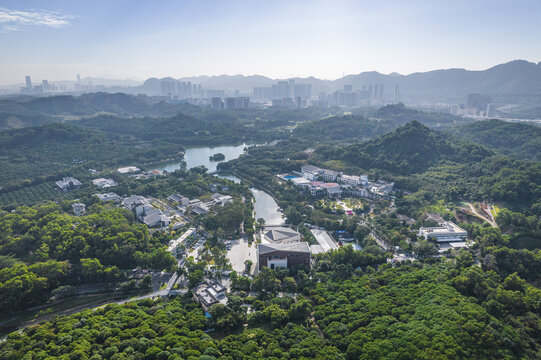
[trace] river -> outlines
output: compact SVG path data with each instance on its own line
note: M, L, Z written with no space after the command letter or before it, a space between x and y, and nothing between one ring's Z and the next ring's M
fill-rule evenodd
M255 199L254 209L256 214L254 219L263 218L266 225L282 225L284 222L284 216L275 200L269 194L262 190L254 188L251 188L250 190Z

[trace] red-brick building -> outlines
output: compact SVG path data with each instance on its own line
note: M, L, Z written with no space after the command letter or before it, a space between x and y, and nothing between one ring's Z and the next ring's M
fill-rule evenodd
M280 243L276 244L258 244L258 266L260 270L265 266L272 269L277 268L289 268L293 266L304 265L310 268L311 258L311 252L308 243L304 242L293 242L284 244Z

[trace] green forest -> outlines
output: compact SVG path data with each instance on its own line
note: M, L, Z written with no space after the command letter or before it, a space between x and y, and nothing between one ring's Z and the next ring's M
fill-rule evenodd
M44 205L29 207L19 207L13 212L0 212L0 310L5 311L12 311L43 303L48 300L54 290L67 285L75 285L86 282L107 281L118 281L123 279L122 270L137 267L160 270L173 268L175 260L158 238L150 235L145 225L134 223L132 213L126 210L94 204L89 210L89 216L78 217L65 213L66 208L71 208L69 203L64 204L65 209L60 205L49 203Z

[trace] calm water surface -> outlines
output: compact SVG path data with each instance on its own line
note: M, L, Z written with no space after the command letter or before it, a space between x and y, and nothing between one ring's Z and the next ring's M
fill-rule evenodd
M246 144L240 144L242 145L230 146L204 147L199 147L187 148L185 154L183 161L186 161L186 169L190 169L199 166L204 166L211 172L216 171L217 164L221 162L226 162L237 158L244 153L244 149L249 145ZM158 170L172 172L181 168L183 162L179 161L160 164L161 165L155 168ZM211 161L209 157L217 153L221 153L225 155L225 159L219 162Z

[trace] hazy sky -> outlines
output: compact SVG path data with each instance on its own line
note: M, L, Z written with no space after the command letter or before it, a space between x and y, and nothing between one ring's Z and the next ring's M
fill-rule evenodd
M144 79L151 77L232 74L260 74L272 77L309 76L331 79L347 74L370 71L407 73L454 67L482 69L515 59L541 61L541 0L409 1L320 0L216 1L151 1L135 0L49 1L0 0L0 84L23 82L25 75L31 75L34 81L72 79L77 75Z

